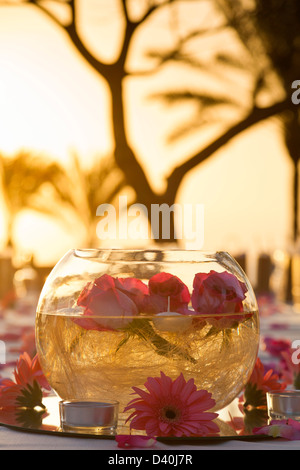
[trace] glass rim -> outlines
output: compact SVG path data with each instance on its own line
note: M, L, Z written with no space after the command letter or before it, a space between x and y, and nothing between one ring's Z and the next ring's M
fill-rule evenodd
M267 397L300 397L300 389L296 389L298 390L293 390L275 391L270 391L266 392Z
M106 398L101 401L92 400L86 399L88 400L78 399L72 399L60 400L59 402L59 406L64 407L73 407L84 408L89 407L98 408L111 407L115 407L119 406L119 401L112 399L106 399Z
M115 248L74 248L69 251L69 253L80 259L99 259L104 262L106 261L110 261L109 257L112 256L116 260L120 261L153 262L159 262L163 261L172 262L192 262L217 261L220 256L229 257L233 259L229 252L220 250L216 251L212 250L190 250L179 248L165 248ZM165 259L160 260L158 255L164 255ZM126 260L119 259L117 258L122 256L126 256Z

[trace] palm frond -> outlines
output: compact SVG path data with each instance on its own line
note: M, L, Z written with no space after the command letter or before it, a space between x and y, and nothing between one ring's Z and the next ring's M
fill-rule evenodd
M116 165L111 157L99 158L91 169L86 169L81 165L79 157L74 153L71 157L69 166L64 166L44 156L33 154L29 152L21 152L12 158L0 157L0 180L10 216L11 221L24 209L29 209L55 219L68 227L70 223L74 223L74 217L79 220L89 234L95 220L97 206L103 203L111 203L114 198L125 185L125 180L123 174Z

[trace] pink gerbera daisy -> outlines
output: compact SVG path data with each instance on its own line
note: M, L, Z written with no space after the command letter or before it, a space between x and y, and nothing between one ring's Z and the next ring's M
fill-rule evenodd
M21 354L16 364L13 375L14 375L15 381L8 379L0 379L0 408L11 408L20 406L29 407L27 408L38 406L44 407L42 403L43 393L44 393L42 389L51 390L51 388L42 371L37 354L32 360L26 351L25 353Z
M134 410L127 420L131 420L130 429L145 430L148 436L173 436L177 437L188 436L205 436L215 434L219 432L219 428L213 420L218 417L218 413L206 412L214 407L215 401L211 398L211 394L204 390L197 390L196 386L193 379L186 381L181 373L179 377L173 381L161 371L161 376L154 378L148 378L146 383L144 384L148 392L133 386L133 389L139 397L130 401L124 411Z

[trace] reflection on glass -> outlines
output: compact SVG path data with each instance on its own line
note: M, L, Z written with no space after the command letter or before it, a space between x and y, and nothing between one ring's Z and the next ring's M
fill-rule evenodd
M43 399L46 409L37 408L33 409L19 408L15 408L7 410L0 410L0 424L10 426L24 430L35 431L39 433L52 433L64 436L69 436L75 433L70 429L64 429L61 425L59 410L59 399L54 396L50 396ZM265 426L268 422L268 417L267 410L254 408L248 409L241 408L238 399L219 412L219 416L217 423L220 429L219 435L214 436L209 439L221 439L227 437L238 439L247 436L251 436L256 439L265 438L262 436L253 436L251 431L255 428ZM111 433L105 434L95 434L91 433L86 429L79 429L78 433L85 436L89 436L93 435L94 438L115 438ZM128 434L128 427L122 419L120 419L116 430L117 434ZM162 440L173 440L170 437L162 438L159 439ZM189 439L197 439L197 437Z

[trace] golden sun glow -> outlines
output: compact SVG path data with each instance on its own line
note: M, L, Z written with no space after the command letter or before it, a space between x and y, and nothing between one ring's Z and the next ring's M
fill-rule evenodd
M113 148L110 118L110 103L105 82L82 60L64 33L36 9L25 5L20 7L1 7L0 26L0 153L12 155L23 149L45 154L64 163L68 163L71 151L75 151L84 165L94 161L95 156L109 154ZM178 202L205 204L205 240L204 249L225 249L229 251L260 250L271 250L289 243L291 224L291 168L278 129L268 125L253 129L241 136L186 176L178 194ZM161 91L161 76L156 74L151 85L143 79L130 79L126 82L127 128L130 143L134 148L154 189L158 191L163 187L165 178L173 167L206 140L205 130L199 127L199 131L171 145L167 144L166 135L177 120L189 119L194 111L188 106L168 107L149 99L149 92ZM20 217L16 226L16 238L24 251L35 250L42 262L48 263L51 257L55 260L67 249L80 241L80 230L62 230L60 226L50 227L43 218L25 213ZM98 35L98 17L90 17L92 28L87 36L90 45L92 30ZM161 75L169 81L175 76L181 80L172 67ZM0 239L5 235L4 218L0 217ZM109 28L103 18L108 15L108 10L100 16L107 36ZM102 45L108 44L107 51L112 48L106 37ZM48 248L47 259L43 256L45 244ZM51 254L49 248L52 240L56 240Z
M111 149L109 124L107 118L107 108L108 104L106 91L100 79L89 70L85 68L63 36L48 20L26 8L1 8L0 19L0 41L3 46L0 51L0 111L1 151L11 154L22 148L35 150L66 160L70 151L75 149L79 154L88 158L93 152L106 153Z

